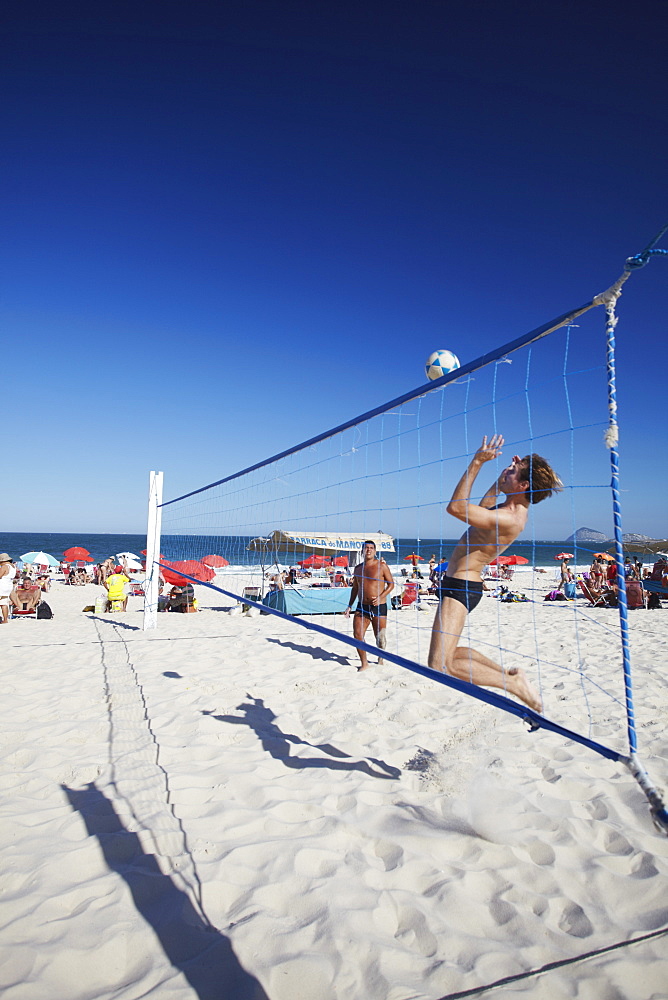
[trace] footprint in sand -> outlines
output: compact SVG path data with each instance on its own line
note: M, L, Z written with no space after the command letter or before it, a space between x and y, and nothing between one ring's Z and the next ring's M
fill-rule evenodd
M516 916L517 912L514 906L497 896L491 900L489 907L490 915L497 925L502 926L507 923Z
M337 865L336 857L330 852L308 848L304 848L297 852L294 858L294 868L297 875L309 878L330 878L336 873Z
M628 855L633 853L633 848L626 838L617 832L609 832L606 833L604 840L604 848L607 853L617 855Z
M374 851L377 857L382 861L385 871L391 871L397 868L401 861L404 853L403 849L394 844L382 841L377 841L374 846Z
M652 877L660 873L654 863L653 856L646 852L641 852L635 859L631 868L630 877L637 879L644 879Z
M574 937L583 938L590 936L593 932L593 927L589 919L581 906L573 902L569 902L565 907L558 922L559 928L566 933Z
M594 820L602 821L608 818L609 812L607 807L601 798L595 798L586 804L586 807Z
M437 951L437 940L428 928L424 915L416 909L411 907L400 908L398 919L398 926L394 938L414 947L425 957L432 957Z
M555 853L551 846L539 840L534 840L528 846L528 852L531 859L536 865L543 866L548 866L554 864L555 858Z

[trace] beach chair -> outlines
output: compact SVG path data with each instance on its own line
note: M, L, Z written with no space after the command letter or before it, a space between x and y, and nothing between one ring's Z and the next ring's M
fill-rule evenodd
M577 584L592 607L607 607L611 606L604 595L597 596L592 593L588 582L582 579L578 579Z
M30 618L37 619L37 609L35 608L30 610L20 609L22 610L17 609L12 605L10 605L10 618Z
M245 586L242 592L242 611L247 612L251 609L251 605L247 603L243 603L245 599L258 603L262 603L262 595L261 588L256 586Z
M630 609L645 608L645 593L639 581L634 579L626 579L627 607Z
M661 599L668 600L668 588L664 587L660 582L648 579L641 581L644 592L647 594L647 609L654 610L661 608Z
M419 586L418 582L410 580L405 583L404 589L401 595L401 609L411 606L416 602L418 596Z

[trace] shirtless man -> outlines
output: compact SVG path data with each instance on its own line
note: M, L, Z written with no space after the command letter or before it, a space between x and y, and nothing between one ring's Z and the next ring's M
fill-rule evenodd
M40 587L32 582L28 576L24 576L13 591L10 596L11 601L17 610L22 610L31 611L36 609L41 600L42 593Z
M386 649L386 635L387 597L394 588L394 581L386 563L376 558L376 544L372 541L364 541L364 562L355 567L350 602L345 614L348 618L355 600L359 598L358 606L355 612L353 633L356 639L363 640L370 622L380 651ZM363 671L369 667L366 651L357 649L361 662L358 671ZM383 660L380 656L377 663L382 664Z
M543 500L562 488L560 479L542 457L532 454L521 459L517 454L478 504L471 502L470 497L474 482L482 466L500 455L504 440L501 435L493 435L488 444L486 435L455 490L446 511L470 526L452 552L448 565L448 576L442 578L439 590L439 607L434 620L428 663L431 668L477 685L501 688L537 711L542 711L541 698L518 667L506 670L476 650L458 645L467 614L475 609L482 596L483 587L481 574L484 566L507 549L526 526L529 505ZM500 493L506 498L497 505Z

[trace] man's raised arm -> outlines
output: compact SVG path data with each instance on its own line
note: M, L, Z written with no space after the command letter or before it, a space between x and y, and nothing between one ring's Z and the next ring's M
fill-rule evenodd
M504 512L499 510L492 511L499 493L499 480L497 479L484 496L480 504L470 502L470 495L475 481L480 470L485 463L500 456L504 440L501 434L491 436L488 444L486 435L456 487L447 508L447 512L462 521L475 527L486 529L495 527L504 517Z

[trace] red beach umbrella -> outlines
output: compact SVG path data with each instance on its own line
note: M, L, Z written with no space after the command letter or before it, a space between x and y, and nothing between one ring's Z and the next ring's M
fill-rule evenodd
M297 563L301 566L309 568L323 568L331 565L331 558L318 554L314 554Z
M162 575L166 582L176 586L184 586L192 581L181 575L183 573L202 582L209 582L215 575L214 570L200 562L193 560L182 560L170 564L169 568L161 567Z
M339 556L334 559L334 566L341 567L348 567L349 563L348 557L344 556Z
M229 561L219 555L212 554L210 555L203 556L200 561L205 565L211 567L221 567L229 565Z
M88 550L82 547L74 546L63 552L63 556L66 561L71 562L77 561L92 562L93 560Z
M574 558L574 555L569 553L562 552L554 557L555 560L571 559Z
M502 555L488 563L490 566L501 565L521 565L528 564L529 560L525 557L513 555L508 556Z

